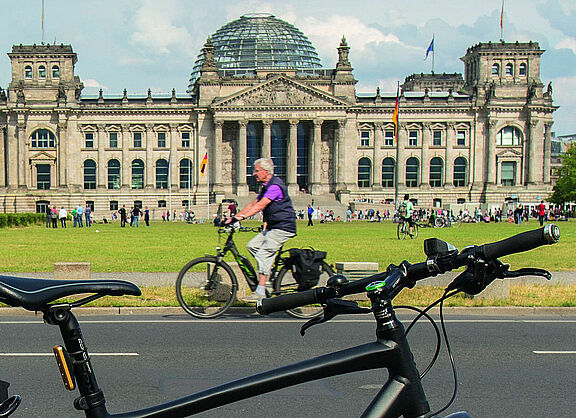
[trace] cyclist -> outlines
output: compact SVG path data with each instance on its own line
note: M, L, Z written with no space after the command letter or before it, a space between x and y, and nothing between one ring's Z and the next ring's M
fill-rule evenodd
M235 219L241 220L262 212L264 224L264 229L247 244L247 248L257 261L259 280L256 290L250 295L241 299L248 302L255 302L266 296L266 284L277 252L287 240L296 235L296 221L295 212L285 184L282 180L274 175L274 165L271 158L262 158L255 161L253 174L257 181L262 184L262 188L255 200L250 203L233 217L229 217L225 220L225 224L229 224Z
M414 221L412 217L413 211L414 211L414 207L412 203L409 199L409 194L405 194L404 199L401 205L399 213L400 217L406 222L408 223L409 227L409 234L412 239L414 235Z

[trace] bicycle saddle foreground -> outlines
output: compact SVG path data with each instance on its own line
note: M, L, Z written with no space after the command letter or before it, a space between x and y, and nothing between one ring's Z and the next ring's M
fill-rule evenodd
M72 295L85 293L116 296L127 295L132 295L137 296L141 295L140 289L134 284L129 282L117 280L92 280L88 281L72 280L58 280L25 278L0 275L0 301L14 307L20 306L28 310L37 311L42 311L49 303L61 298Z

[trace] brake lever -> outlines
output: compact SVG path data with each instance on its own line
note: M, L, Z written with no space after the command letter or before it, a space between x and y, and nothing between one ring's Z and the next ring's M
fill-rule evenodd
M343 314L357 314L370 313L371 309L360 307L357 302L338 299L329 299L323 309L323 315L318 317L313 318L308 321L301 327L300 333L303 337L307 329L315 325L326 322L334 318L335 316Z
M522 268L517 270L505 272L504 278L515 278L523 276L539 276L551 281L552 276L551 273L546 270L542 269L534 268Z

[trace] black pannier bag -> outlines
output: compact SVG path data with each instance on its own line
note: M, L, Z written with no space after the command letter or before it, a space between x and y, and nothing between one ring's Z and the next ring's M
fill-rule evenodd
M293 276L298 284L298 291L302 291L310 289L318 284L322 270L322 262L326 257L327 253L324 251L317 251L313 249L305 248L291 248L289 250Z

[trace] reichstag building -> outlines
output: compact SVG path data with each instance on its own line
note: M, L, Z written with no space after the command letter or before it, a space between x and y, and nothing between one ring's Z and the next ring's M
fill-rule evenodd
M364 199L389 205L408 192L418 205L444 207L459 204L501 205L510 195L527 204L546 197L551 190L550 155L554 106L550 84L546 88L540 78L540 57L544 53L537 42L482 43L469 47L462 58L464 74L412 74L405 78L400 90L398 141L393 120L397 92L359 94L345 37L334 52L338 59L335 68L324 68L313 45L299 29L269 14L246 15L223 26L208 38L192 70L186 95L143 96L83 96L82 78L74 72L77 56L71 45L14 45L10 53L12 81L0 91L0 212L39 212L47 205L71 207L89 203L99 218L122 206L148 206L155 217L169 206L179 211L184 207L217 203L226 198L246 199L258 189L252 177L252 164L258 157L273 157L277 175L284 179L294 198L334 198L344 205ZM208 155L206 175L200 175L201 162Z

